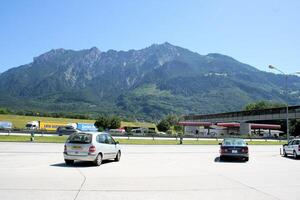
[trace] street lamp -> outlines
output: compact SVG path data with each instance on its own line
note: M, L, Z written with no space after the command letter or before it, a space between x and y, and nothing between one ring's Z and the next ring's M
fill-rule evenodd
M267 66L271 69L275 70L279 72L285 76L285 88L286 104L286 129L287 137L287 141L289 141L289 115L288 117L289 113L288 100L288 96L287 83L288 75L300 74L300 72L296 72L294 73L288 74L284 72L272 65Z

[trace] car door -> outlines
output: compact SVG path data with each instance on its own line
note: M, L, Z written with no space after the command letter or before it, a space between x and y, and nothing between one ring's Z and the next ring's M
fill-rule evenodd
M291 140L286 147L286 153L290 154L293 153L293 146L294 140Z
M109 158L111 158L111 159L116 157L117 152L117 148L114 140L111 136L107 134L106 137L106 141L108 145L109 152L108 156L109 154Z
M294 140L293 144L292 145L292 152L291 152L292 154L295 150L297 153L297 151L299 144L300 141L298 140Z
M103 159L109 159L110 157L109 153L110 153L109 147L110 148L108 143L107 142L106 134L100 134L98 135L97 135L96 139L97 143L98 143L96 148L100 150L98 151L101 152L103 156Z

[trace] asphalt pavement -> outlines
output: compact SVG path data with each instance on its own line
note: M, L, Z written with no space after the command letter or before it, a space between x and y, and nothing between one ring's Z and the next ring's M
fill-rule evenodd
M219 147L215 145L131 145L122 145L122 157L120 162L106 162L98 168L86 162L77 162L74 166L66 167L63 161L63 144L21 143L0 143L0 200L13 200L17 199L28 200L47 200L51 199L80 200L91 199L124 200L149 200L160 199L164 200L195 199L246 199L257 200L264 199L268 200L279 199L294 200L299 199L300 183L300 160L282 157L278 154L280 146L250 146L250 162L244 162L235 160L220 162L218 158Z

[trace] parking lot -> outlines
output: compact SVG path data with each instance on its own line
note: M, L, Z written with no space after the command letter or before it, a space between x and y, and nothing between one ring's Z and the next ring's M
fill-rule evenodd
M250 146L250 161L245 163L237 161L219 162L218 157L219 147L214 145L168 145L164 146L123 145L122 150L123 155L120 162L106 162L99 167L94 167L90 163L80 162L68 168L64 165L62 152L63 144L6 143L0 143L0 194L1 200L12 199L35 199L39 200L58 199L126 199L130 200L139 199L161 199L165 200L188 199L278 199L299 200L300 182L300 161L279 156L279 146Z

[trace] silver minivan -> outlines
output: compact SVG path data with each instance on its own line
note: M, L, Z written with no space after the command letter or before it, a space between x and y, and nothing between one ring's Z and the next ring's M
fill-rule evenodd
M65 144L63 154L66 165L72 165L76 160L83 161L91 161L97 166L101 165L102 161L105 160L114 159L115 161L119 161L121 157L121 150L118 143L112 138L110 134L101 132L87 132L89 133L81 132L77 132L79 133L74 133L69 136Z

